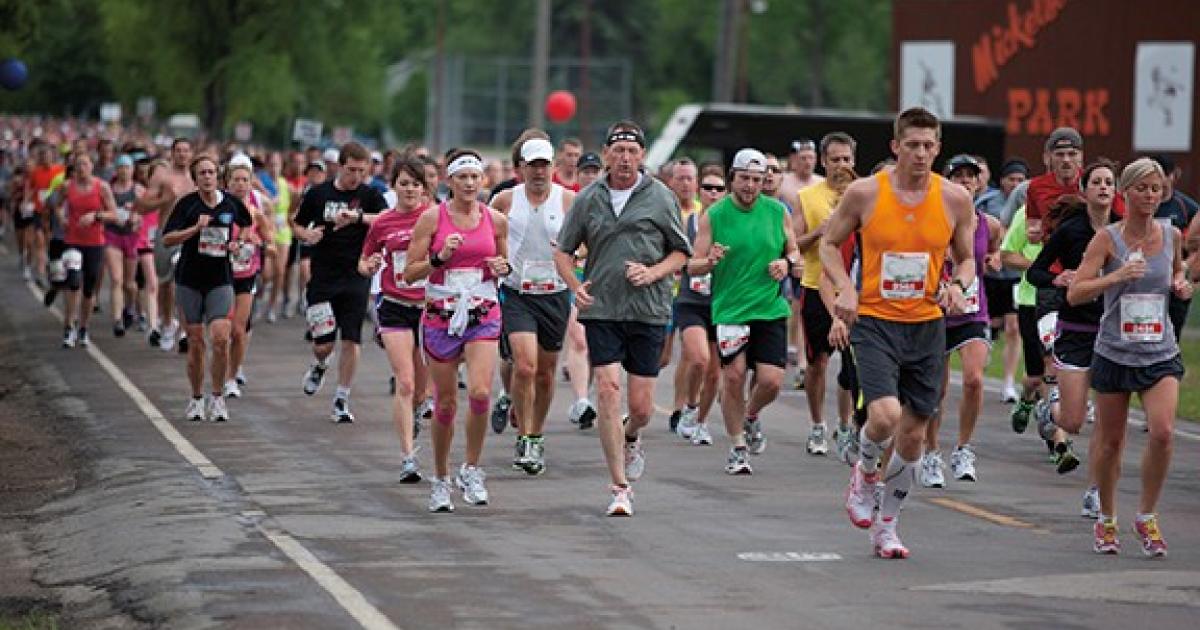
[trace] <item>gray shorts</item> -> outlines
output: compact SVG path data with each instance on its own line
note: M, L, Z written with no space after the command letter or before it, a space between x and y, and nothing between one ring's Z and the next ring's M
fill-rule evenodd
M162 281L172 278L175 265L174 257L180 252L181 245L166 247L162 243L160 238L155 244L153 251L155 269L157 277Z
M185 324L208 324L215 320L229 318L234 302L234 293L232 285L222 285L204 292L176 283L175 300L176 304L183 316Z
M860 317L852 329L850 339L864 404L886 397L894 397L921 419L931 417L940 403L942 382L945 366L944 350L946 342L944 318L922 323L901 323L868 317Z
M570 292L566 291L543 295L530 295L522 294L506 286L501 286L502 331L500 347L501 356L506 360L511 359L511 350L507 342L508 335L514 333L536 333L538 345L544 352L560 352L563 346L570 314Z

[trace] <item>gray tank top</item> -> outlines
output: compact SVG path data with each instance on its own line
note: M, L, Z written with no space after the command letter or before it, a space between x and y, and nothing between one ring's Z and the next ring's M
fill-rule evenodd
M1104 310L1094 352L1122 366L1144 367L1168 360L1180 354L1167 308L1170 297L1173 266L1174 236L1170 224L1164 221L1157 221L1163 232L1163 246L1159 253L1146 259L1147 271L1142 278L1109 288L1104 292ZM1121 267L1131 253L1122 236L1119 223L1105 227L1114 243L1115 258L1106 263L1103 269L1104 274L1113 273Z
M693 277L687 272L686 263L681 271L680 286L676 299L677 303L690 304L705 306L711 306L711 273ZM698 213L694 213L689 216L685 227L689 242L695 243L698 221Z

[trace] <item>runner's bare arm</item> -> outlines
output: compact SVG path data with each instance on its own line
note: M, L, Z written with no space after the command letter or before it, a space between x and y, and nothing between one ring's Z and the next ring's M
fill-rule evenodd
M796 236L792 222L792 215L785 212L784 217L785 244L784 257L788 263L788 269L787 274L794 275L800 270L803 260L798 249Z
M697 217L696 235L693 244L693 256L687 263L688 275L701 275L711 272L716 263L720 259L720 255L712 251L712 242L711 225L706 212ZM719 253L723 255L723 250L718 249Z
M430 248L438 219L438 210L435 206L423 212L415 224L411 242L408 249L408 255L404 273L404 282L412 284L429 276L433 268L430 262Z
M871 200L869 187L870 177L850 184L837 207L826 224L824 235L819 242L821 264L824 271L828 274L837 293L854 293L854 286L843 265L840 248L849 236L861 226L861 219Z
M135 207L142 209L146 212L169 209L175 200L175 195L167 180L164 168L159 168L150 182L147 193L135 199Z
M968 192L959 186L948 186L943 189L947 212L953 222L953 230L951 244L951 252L954 263L954 272L950 290L957 290L957 299L951 294L952 304L964 305L965 299L963 295L966 288L972 285L976 277L976 267L974 257L974 237L978 219Z
M511 209L512 190L511 188L503 191L495 196L489 203L493 209L507 216Z
M486 260L495 276L504 276L512 273L512 267L508 260L508 229L507 216L501 212L494 209L489 209L492 215L494 230L495 248L497 255Z
M100 191L102 210L97 213L97 219L106 222L116 222L118 218L117 215L117 209L114 196L109 185L101 180L97 180L100 186Z
M798 193L796 204L791 215L794 228L794 234L796 241L796 245L800 252L807 254L813 247L819 247L820 240L824 233L824 226L808 226L804 214L803 207L803 203Z
M1183 252L1183 237L1179 228L1171 227L1173 234L1173 261L1172 290L1175 296L1181 300L1188 300L1192 297L1193 287L1189 279Z

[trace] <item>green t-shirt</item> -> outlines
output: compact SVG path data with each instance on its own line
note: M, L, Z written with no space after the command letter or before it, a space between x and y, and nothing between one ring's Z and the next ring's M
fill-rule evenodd
M1021 207L1014 216L1000 248L1002 252L1011 252L1020 254L1031 262L1036 259L1043 247L1041 243L1029 243L1026 232L1026 213L1025 208ZM1026 276L1023 272L1018 285L1016 299L1018 306L1036 306L1036 288L1026 280Z
M787 212L786 207L776 199L761 194L749 210L738 207L730 194L712 205L708 211L713 243L722 244L728 250L712 271L712 315L714 324L744 324L754 321L770 321L788 317L790 313L789 305L782 293L780 282L772 278L768 271L769 262L783 257L786 243L784 220Z

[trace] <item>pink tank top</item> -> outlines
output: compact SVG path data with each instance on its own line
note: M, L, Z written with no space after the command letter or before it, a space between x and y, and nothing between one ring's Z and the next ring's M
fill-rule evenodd
M465 230L454 225L446 202L442 202L438 208L438 225L430 246L430 255L440 252L447 237L455 233L463 235L463 242L450 258L440 267L433 270L428 280L430 284L445 284L447 272L477 269L482 272L482 280L493 283L495 279L485 259L496 256L495 231L490 208L482 203L477 203L481 213L480 221L474 229ZM474 304L473 308L481 307L486 309L485 313L478 321L485 323L497 320L501 317L500 305L494 301L475 298L480 304ZM431 316L428 310L423 319L424 325L439 328L447 328L448 321ZM435 308L446 308L442 300L434 300L432 304Z
M262 263L262 253L260 245L240 244L238 249L230 254L230 259L233 270L233 277L237 279L253 278L261 269ZM248 208L260 209L258 198L252 189L243 202ZM232 227L232 237L236 242L242 229L257 230L258 227L242 228L235 223ZM259 232L260 240L264 236Z

